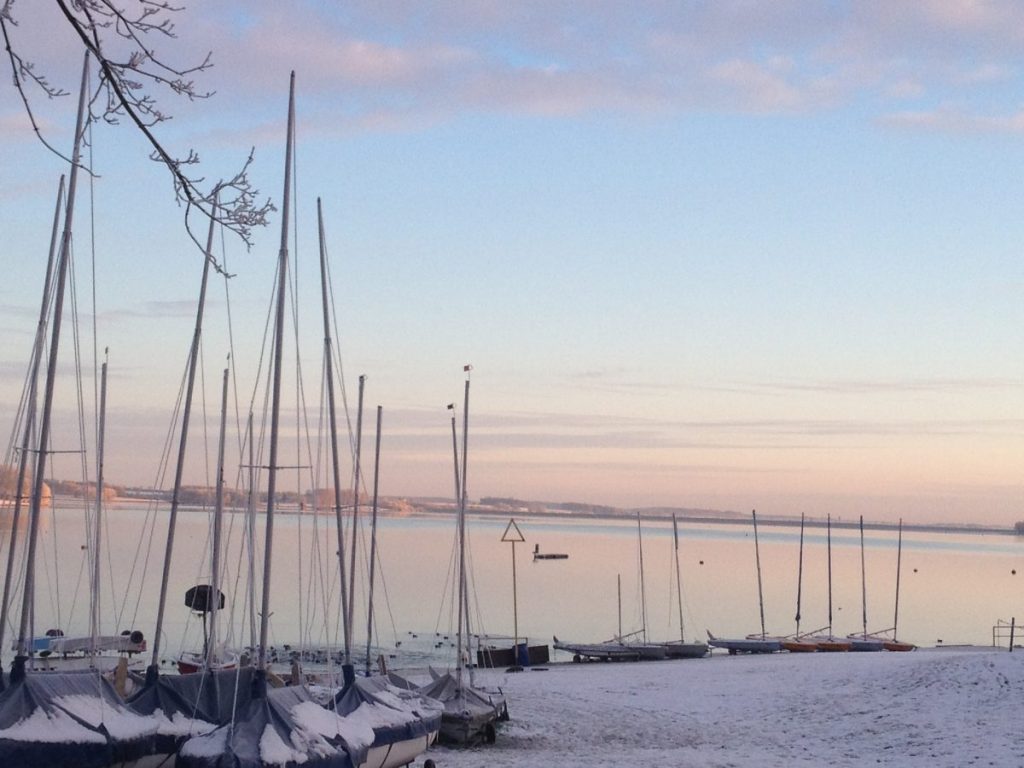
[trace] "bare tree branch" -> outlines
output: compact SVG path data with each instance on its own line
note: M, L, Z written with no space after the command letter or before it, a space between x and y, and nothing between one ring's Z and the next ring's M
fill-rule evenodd
M183 157L175 157L158 139L154 128L171 117L162 111L151 89L162 89L191 100L210 98L214 93L198 90L193 76L213 67L209 52L197 65L176 68L162 59L148 42L149 36L177 38L171 14L184 10L165 0L134 0L131 12L115 4L115 0L54 0L58 8L87 51L96 59L100 68L99 84L90 102L90 119L116 125L125 116L153 148L150 157L169 171L176 200L185 207L185 222L189 235L201 250L204 246L191 229L191 213L196 210L234 232L250 247L253 227L264 226L273 207L269 199L258 204L258 192L250 183L248 172L253 160L252 150L240 170L228 180L216 183L208 192L203 189L205 178L198 174L199 154L191 148ZM68 92L51 85L18 50L11 38L11 28L18 26L12 9L16 0L0 0L0 27L16 87L36 136L48 149L64 159L69 160L47 142L34 113L26 85L30 83L51 100ZM226 195L214 205L216 194Z

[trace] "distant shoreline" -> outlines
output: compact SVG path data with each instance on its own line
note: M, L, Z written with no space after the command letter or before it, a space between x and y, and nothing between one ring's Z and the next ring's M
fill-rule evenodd
M611 510L607 508L591 512L542 508L515 507L511 505L487 505L470 503L467 513L479 518L633 522L638 512L644 521L670 522L673 511L680 525L714 525L751 526L751 517L739 513L704 510L658 508L654 510ZM454 504L434 499L391 497L384 500L379 510L380 515L387 518L454 516L456 512ZM908 532L950 534L997 535L1024 538L1013 526L924 523L903 522L902 529ZM758 515L759 526L775 528L800 528L800 518L785 516ZM120 496L105 503L119 506L159 504L166 505L170 500L127 496ZM895 532L900 528L898 523L864 520L864 530ZM859 520L832 519L831 528L842 530L859 530ZM297 503L279 503L274 510L283 515L295 515L301 512ZM824 529L829 525L825 519L808 517L804 521L805 528ZM181 504L183 510L202 511L208 507L192 504ZM306 514L334 515L332 509L315 511L306 508ZM0 510L12 507L12 502L0 500ZM360 503L360 511L366 513L371 509L369 503ZM57 495L57 505L74 497ZM227 510L234 513L244 512L243 508L233 507ZM351 511L351 504L342 508L347 513Z

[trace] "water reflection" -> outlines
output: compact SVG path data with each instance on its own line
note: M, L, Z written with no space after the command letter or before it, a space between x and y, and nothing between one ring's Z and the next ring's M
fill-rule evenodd
M519 632L535 641L549 642L553 633L564 639L597 642L617 634L621 604L622 629L627 632L642 628L636 521L579 521L563 519L519 519L527 544L517 547ZM945 642L990 643L992 625L1017 613L1024 560L1019 542L1011 537L904 532L899 624L901 638L923 645ZM383 575L376 597L379 645L387 650L414 634L454 636L451 568L455 526L451 518L431 517L382 518L379 527L379 553ZM272 643L339 644L336 533L328 517L281 515L275 531L271 629ZM760 630L753 536L749 525L680 525L680 558L687 639L703 637L706 628L719 635L742 635ZM136 628L151 634L155 618L167 512L116 504L108 507L102 597L105 632ZM83 631L87 625L86 542L84 515L57 509L55 522L40 539L43 578L37 600L36 627L60 626L67 631ZM508 520L472 519L467 526L474 576L470 597L479 620L474 630L503 635L512 634L511 548L500 540ZM207 579L208 514L184 510L179 519L165 642L168 655L201 644L199 624L180 599L188 587ZM766 528L760 537L767 632L786 635L795 629L799 529ZM647 630L653 640L678 639L671 521L643 521ZM859 534L853 529L833 530L833 623L837 635L860 631L864 622ZM893 627L896 579L896 532L869 532L865 538L867 621L869 632ZM820 528L805 532L801 628L809 630L828 624L827 539ZM238 646L248 644L249 613L245 604L247 563L242 548L243 514L230 514L227 523L229 576L225 586L233 626L221 634ZM543 552L568 552L568 560L532 561L531 550L536 543ZM354 623L360 659L365 652L365 617ZM364 577L357 588L356 616L365 616ZM365 546L359 568L365 573Z

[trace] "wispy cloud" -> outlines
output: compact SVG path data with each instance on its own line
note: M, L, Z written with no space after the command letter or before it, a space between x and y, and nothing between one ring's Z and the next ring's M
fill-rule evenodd
M940 108L932 110L895 112L881 116L878 122L884 126L904 130L966 135L975 134L1010 134L1015 135L1024 133L1024 110L1006 115L987 115L971 114L959 108Z

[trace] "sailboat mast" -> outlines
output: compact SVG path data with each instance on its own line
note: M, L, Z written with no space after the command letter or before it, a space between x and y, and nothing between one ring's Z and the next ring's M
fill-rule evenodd
M255 561L256 557L255 546L255 511L256 499L255 476L255 451L254 446L255 438L253 428L253 415L250 410L247 423L249 463L248 472L249 488L246 519L247 546L248 552L248 590L250 645L254 651L257 645L255 583Z
M681 577L679 559L679 540L677 520L675 513L673 513L672 518L673 530L674 552L676 583L677 600L679 616L680 636L681 643L685 641L683 610L681 591Z
M176 523L180 502L193 397L200 345L208 279L212 257L215 220L217 216L211 215L204 258L199 298L196 313L196 321L189 356L186 385L173 489L168 521L168 531L166 541L155 632L153 642L151 663L147 671L147 680L152 679L158 674L160 649L170 577L170 570L175 539ZM214 214L217 209L214 202Z
M647 623L646 600L644 569L641 522L640 513L637 511L638 545L639 567L640 573L641 605L642 637L645 644L647 641Z
M366 375L360 375L358 381L358 398L355 454L353 488L353 504L351 537L351 555L349 565L350 571L349 584L348 611L345 628L348 637L345 647L350 648L354 622L355 580L355 574L357 550L357 539L358 517L360 501L361 463L362 429L364 398ZM346 655L346 664L352 662Z
M15 490L15 497L2 598L0 602L0 649L4 648L4 639L6 630L15 555L21 512L24 500L23 489L28 468L29 450L35 424L39 367L42 360L53 270L57 248L61 208L64 202L65 177L61 174L55 207L39 317L32 353L29 380L29 389L24 418L24 425ZM2 670L0 670L0 688L2 688Z
M366 675L370 676L374 612L374 581L376 561L378 506L379 474L382 418L382 406L377 405L375 457L371 519L371 539L369 569L366 665Z
M833 637L833 612L832 589L832 564L831 541L831 519L830 514L827 517L827 553L828 575L828 621L829 637Z
M282 203L282 220L278 267L277 303L274 332L272 400L268 472L266 526L265 531L263 582L261 599L260 638L258 653L258 673L263 676L266 666L266 657L269 627L273 528L276 487L283 348L283 339L288 261L288 242L292 167L292 154L294 139L294 100L295 72L290 77L284 184Z
M866 594L866 574L864 544L864 537L863 516L861 515L859 520L860 540L861 555L862 577L862 616L863 638L867 639Z
M104 476L104 452L108 362L105 360L101 368L101 379L99 421L97 440L97 466L95 527L92 546L91 604L90 625L90 646L91 652L90 667L95 668L95 657L98 643L100 616L100 565Z
M796 620L796 635L798 639L800 632L801 610L802 584L803 555L805 516L802 512L801 517L798 569L798 585L795 622Z
M616 639L617 641L621 641L622 637L622 611L621 578L621 574L617 574L617 598L618 620L618 633Z
M453 403L448 405L448 409L452 410L451 423L454 467L454 475L457 521L457 542L461 543L463 508L461 497L461 475L459 461L455 408ZM456 660L457 679L461 686L462 664L463 598L463 583L461 577L461 549L459 555L460 560L457 566L458 576L457 599Z
M16 656L11 678L22 677L29 650L28 634L29 620L33 610L34 586L34 568L50 429L64 297L70 253L75 194L80 160L80 152L84 131L89 72L87 53L84 60L74 139L64 224L57 266L57 279L51 328L51 338L42 411L38 450L33 478L25 577Z
M220 568L223 508L226 423L228 400L229 368L225 368L223 374L220 423L214 513L212 544L211 571L212 601L209 605L210 621L209 637L207 646L206 669L212 669L215 660L217 636L217 616L220 605L220 591L221 577Z
M467 658L472 654L472 640L469 605L468 574L465 558L466 552L465 532L466 520L466 510L468 502L467 482L468 468L468 423L471 365L464 365L466 375L464 396L462 465L461 482L461 503L462 513L460 517L460 578L462 585L464 608L465 636ZM470 664L470 685L474 683L474 665Z
M343 642L345 662L350 664L350 634L348 630L349 600L346 572L340 473L340 464L337 435L337 424L334 382L334 358L329 318L329 306L327 286L326 243L321 201L318 197L317 204L322 302L324 334L324 352L328 401L329 429L332 463L332 471L334 490L334 507L337 536L337 552L339 564Z
M893 640L898 638L897 630L898 624L899 599L900 589L901 567L902 537L902 518L900 518L898 529L898 540L897 561L896 578L895 601L893 627Z
M756 510L752 510L755 545L755 551L757 571L760 618L762 639L766 639L766 634L764 612L763 591L758 539Z

